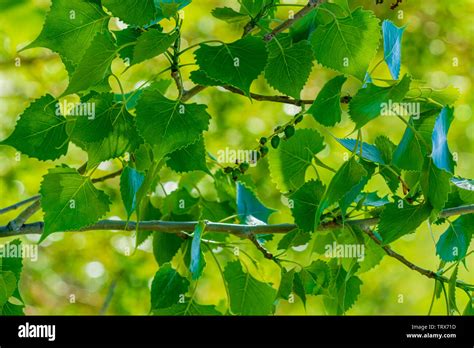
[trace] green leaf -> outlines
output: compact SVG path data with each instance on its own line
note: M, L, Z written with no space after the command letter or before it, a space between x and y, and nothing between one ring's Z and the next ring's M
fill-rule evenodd
M349 104L349 113L351 118L356 124L356 128L358 129L362 127L370 121L381 115L396 117L396 108L392 108L394 104L392 103L400 103L410 88L411 78L406 74L399 83L389 87L380 87L370 83L365 88L361 88L353 98Z
M386 205L381 215L378 227L378 231L385 245L390 243L405 235L413 232L430 216L431 208L428 204L410 205L402 201L398 203L393 203Z
M189 288L189 281L183 277L167 263L160 267L153 280L151 287L151 310L166 308L179 303L180 298L186 294Z
M308 243L311 238L311 234L307 232L304 232L298 229L295 229L290 232L285 234L281 240L279 242L277 248L279 250L285 250L290 248L290 247L303 245L307 243Z
M379 152L383 162L380 163L390 164L392 160L394 149L395 151L395 145L388 137L381 135L376 137L374 143Z
M12 146L26 155L42 160L54 160L67 153L68 145L68 136L66 132L66 119L61 115L55 99L51 95L47 95L34 101L23 113L18 121L14 131L7 139L3 140L0 144Z
M8 257L0 256L0 270L4 271L8 271L12 272L15 276L18 282L20 278L23 267L23 259L20 253L16 256L8 255ZM2 246L5 250L10 247L13 248L17 248L17 250L21 250L22 244L21 239L16 239Z
M334 4L338 5L342 10L349 14L351 12L350 9L348 2L348 0L333 0Z
M295 273L295 269L288 271L284 268L282 266L281 273L281 279L280 284L277 295L277 298L282 298L288 300L291 293L293 289L293 284Z
M422 100L432 100L437 103L443 105L452 105L459 99L460 93L458 89L451 85L446 88L441 90L437 90L432 88L414 88L407 93L407 98L419 98Z
M296 190L304 183L306 170L311 165L313 157L325 148L323 142L323 138L316 130L310 129L301 129L296 131L294 136L287 140L281 143L277 150L270 152L269 157L269 165L272 178L278 189L283 192L290 192Z
M316 100L313 103L307 113L311 114L319 123L325 126L333 126L341 121L341 108L340 104L341 92L341 88L347 79L344 75L339 75L328 81L323 87L317 96Z
M183 239L179 237L175 234L163 232L153 232L153 252L155 259L160 266L166 263L171 261L178 251L183 243Z
M248 15L253 18L255 18L260 12L264 7L272 3L274 1L270 0L238 0L241 6L240 8L240 12Z
M359 195L356 201L357 202L358 202L362 201L362 205L365 206L378 207L383 206L389 203L388 194L383 197L379 197L377 193L378 192L371 192L369 193L363 193Z
M302 40L308 40L311 36L311 35L318 26L328 24L336 17L345 17L351 13L348 9L347 11L338 4L325 2L322 3L299 20L295 22L291 25L289 33L291 36L294 42L298 42Z
M59 53L65 65L78 65L96 34L105 32L107 29L109 17L102 9L98 1L86 0L53 0L51 8L47 16L42 30L39 36L30 44L25 49L40 47L45 47L50 49L55 52Z
M384 20L382 24L383 37L384 45L384 59L388 66L391 75L394 80L398 79L400 71L401 65L401 44L403 33L406 27L397 27L394 23L389 20Z
M119 56L128 63L132 61L134 54L135 45L134 44L140 37L144 33L141 29L130 27L119 31L112 31L116 38L116 42L117 46L121 48L119 52Z
M13 272L7 271L0 271L0 308L7 303L8 299L12 296L17 286L17 280Z
M211 12L212 15L216 18L224 21L228 23L236 23L247 20L249 17L248 15L238 12L229 7L220 7L218 8L214 8Z
M24 311L23 310L25 306L23 305L11 304L13 303L8 302L3 306L2 310L0 313L1 314L5 316L22 316L24 315Z
M125 93L124 95L118 94L114 94L114 102L122 102L125 98L127 110L135 109L136 106L140 97L144 90L139 89L129 93ZM164 95L167 91L169 87L172 83L172 79L160 79L155 81L146 89L150 90L154 90Z
M132 0L103 0L102 2L105 7L111 11L113 15L118 17L124 22L133 26L143 26L151 23L157 16L157 10L155 6L154 0L142 0L138 1Z
M153 310L153 315L168 316L219 316L223 314L216 310L215 306L209 305L202 305L190 299L187 299L187 303L183 303L175 304L170 307L161 309L157 309Z
M168 19L177 15L179 10L180 10L191 3L191 0L155 0L155 5L157 9L158 15L157 20L160 20L164 18L168 18Z
M153 91L147 90L142 94L136 107L137 119L137 127L144 140L154 146L154 151L157 161L166 155L196 142L201 136L203 131L208 129L210 116L206 111L206 105L192 104L185 104L178 101L169 100L160 94Z
M420 183L423 193L425 197L430 203L434 209L439 210L443 209L445 204L448 199L448 195L451 189L450 184L451 174L439 168L434 164L434 160L431 158L426 161L420 179Z
M196 84L206 86L220 86L222 83L220 81L213 79L210 78L204 71L200 70L195 70L197 71L192 71L190 74L190 79Z
M22 302L23 300L19 291L18 285L20 280L21 274L23 267L23 262L22 253L15 254L17 255L12 254L4 255L0 255L0 271L11 272L13 273L16 279L16 286L12 296ZM14 248L17 250L21 250L22 245L21 240L16 239L2 246L5 251L9 248ZM19 311L19 315L23 315L23 306L10 305L12 311ZM6 316L5 311L7 310L4 306L3 311ZM1 312L1 304L0 306L0 314ZM8 303L4 305L7 306Z
M81 116L67 117L72 121L68 126L68 131L73 142L88 153L88 168L92 167L100 162L119 157L126 153L135 150L143 142L136 129L135 120L131 114L127 111L125 105L120 103L114 103L112 94L102 94L88 101L88 102L95 106L95 114L93 120L88 117Z
M258 37L248 36L228 44L224 43L216 45L201 44L200 48L195 51L196 62L209 78L220 81L223 84L231 85L240 89L249 95L251 82L256 79L265 68L267 60L267 53L263 41Z
M188 172L198 170L202 171L209 174L210 172L206 164L206 151L203 137L200 137L197 141L180 149L173 152L168 155L167 166L173 170L179 173Z
M362 282L357 276L351 275L340 265L331 264L331 283L329 288L328 295L324 296L324 303L329 314L337 315L341 315L351 308L356 301L360 293L360 289Z
M244 224L266 224L268 221L268 217L276 210L268 208L261 203L254 192L241 182L237 182L236 187L237 195L236 193L237 214L240 221Z
M82 176L74 169L64 166L50 169L43 179L40 190L41 198L41 205L44 212L44 231L40 239L41 242L49 235L54 232L76 230L90 225L96 222L109 211L110 199L103 191L99 190L94 187L90 178Z
M380 36L379 20L374 16L373 12L363 10L357 7L349 16L342 18L335 16L331 22L325 25L318 26L315 31L311 34L310 39L314 52L316 58L321 65L331 68L346 74L350 74L362 81L367 71L369 65L376 53L379 44Z
M164 199L163 204L162 210L164 215L168 215L172 213L180 215L188 213L192 208L194 208L199 201L199 198L193 197L185 188L181 188L174 191L170 194Z
M293 290L296 295L301 299L305 308L306 308L306 297L305 288L299 273L295 273L293 283Z
M107 32L97 34L86 51L76 69L70 78L69 86L63 94L64 96L86 90L91 87L98 85L106 79L111 72L111 64L115 57L117 56L118 50L110 33Z
M224 277L228 287L230 296L230 307L233 314L240 315L267 315L273 313L273 302L276 296L276 292L269 284L261 282L256 279L247 272L244 272L239 261L233 261L228 263L224 271Z
M163 33L156 29L150 29L144 33L138 38L134 51L133 59L132 64L137 64L149 59L153 58L165 52L178 37L178 33L176 30L172 33Z
M303 40L308 40L311 34L319 24L319 22L317 18L317 14L319 14L319 7L314 9L299 20L293 23L293 24L289 29L289 34L294 42L297 42ZM321 4L321 6L325 4Z
M456 312L460 314L456 304L456 285L458 274L458 269L459 265L456 265L449 279L448 288L448 298L449 306L451 313L452 313Z
M202 209L200 219L212 221L220 221L235 214L235 208L231 202L229 201L218 202L205 200L202 197L199 204Z
M348 138L344 139L336 138L336 142L337 141L348 150L352 152L355 150L357 155L365 160L380 164L384 164L386 163L383 158L381 153L376 146L364 142L358 143L356 139L350 139ZM357 144L357 150L355 149Z
M311 46L309 42L305 40L293 44L289 35L283 34L275 37L267 43L268 57L268 61L265 70L265 77L270 85L279 91L296 99L300 99L300 93L304 86L311 72L313 64L313 55Z
M360 267L358 270L359 274L366 272L370 270L379 264L386 253L382 247L369 237L366 235L364 235L364 243L365 247L364 258L362 262L360 262Z
M345 195L361 182L368 174L367 170L353 157L344 163L333 177L319 205L315 215L315 229L319 225L322 212L327 208L345 197Z
M449 227L440 237L436 245L436 253L439 255L440 259L447 262L458 261L462 260L465 256L471 242L474 231L474 214L469 214L461 216L451 223Z
M398 167L405 170L417 171L421 170L423 166L426 149L425 150L424 145L408 125L401 140L394 152L393 157L392 163ZM411 118L409 121L410 126L414 126L414 122Z
M311 263L311 265L304 268L299 272L299 276L306 295L318 295L322 294L324 290L329 286L330 280L330 270L326 262L320 260L316 260Z
M374 173L376 166L370 162L361 161L362 165L367 172L367 175L364 176L361 181L350 189L344 196L344 197L339 200L339 205L342 215L343 222L345 219L347 210L350 206L358 197Z
M123 171L121 175L120 184L120 190L122 198L123 203L125 207L127 214L127 218L130 219L130 217L137 207L138 204L137 199L137 193L143 183L145 178L143 174L139 172L135 169L128 166L126 166Z
M400 169L392 165L391 166L394 151L396 147L390 140L387 136L378 136L375 140L375 146L379 151L383 160L387 165L381 165L379 171L382 176L386 182L391 191L394 193L396 192L399 186L400 182L399 177L401 173Z
M432 135L432 150L431 157L435 165L439 168L450 173L454 173L454 169L455 163L452 155L450 151L449 151L447 139L449 128L454 117L454 108L444 107L441 112L437 118L434 127Z
M312 232L315 225L315 216L321 200L325 192L325 186L321 181L317 180L318 181L311 180L302 185L297 191L290 195L290 198L292 202L292 212L295 222L302 231L307 232Z
M202 274L203 268L205 263L203 254L201 250L201 238L204 231L206 225L204 221L200 221L196 226L194 230L191 247L190 258L190 264L189 268L192 275L192 279L195 280L199 278Z

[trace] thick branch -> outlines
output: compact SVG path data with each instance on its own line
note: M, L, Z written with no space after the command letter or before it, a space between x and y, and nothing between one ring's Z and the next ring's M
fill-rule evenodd
M41 206L39 199L32 204L20 213L15 219L10 221L6 227L13 231L18 231L20 230L22 226L24 226L25 222L39 210Z
M206 226L206 231L211 232L229 233L246 238L258 234L285 234L297 228L295 224L255 225L234 224L213 222L208 222ZM198 221L178 222L180 221L157 221L140 221L138 228L140 230L148 230L169 233L193 232ZM133 231L137 229L136 222L131 222L116 220L102 220L95 224L82 229L79 231L106 230L116 230ZM379 218L367 218L369 219L346 220L343 224L336 221L331 221L320 225L318 230L324 230L340 228L345 225L356 226L362 228L369 227L375 225L379 222ZM0 227L0 237L6 237L30 234L41 234L44 226L42 222L38 222L30 224L25 224L17 231L11 231L8 226ZM456 215L474 213L474 204L472 205L462 206L445 210L439 215L442 217L447 217Z

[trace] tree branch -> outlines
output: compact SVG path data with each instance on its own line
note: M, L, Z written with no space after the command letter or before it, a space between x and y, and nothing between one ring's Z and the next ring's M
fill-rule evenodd
M429 278L437 280L441 282L448 283L449 279L444 276L440 275L435 272L420 267L407 260L404 256L395 252L390 246L386 245L382 245L382 243L369 227L365 227L361 229L377 244L384 250L387 255L391 257L396 259L409 268ZM473 290L473 286L470 285L458 280L456 282L456 286L466 291L470 291Z
M325 0L310 0L306 6L299 11L291 18L282 23L274 29L269 33L264 36L264 40L268 42L272 40L276 35L282 32L287 29L315 8L325 2Z
M39 199L40 197L40 195L35 195L37 196L34 196L19 202L7 207L0 209L0 215L4 214L10 211L15 210L21 207L22 206L35 201Z
M11 230L14 231L19 231L21 228L29 218L35 214L40 208L41 207L40 200L38 199L32 204L20 213L15 219L10 221L7 225L6 227Z
M248 239L250 236L260 234L285 234L297 228L296 224L255 225L235 224L212 222L208 222L206 226L206 231L232 234L238 236ZM185 222L175 221L165 221L157 220L155 221L141 221L138 226L138 230L144 230L157 231L169 233L193 232L198 221L189 221ZM114 230L133 231L137 229L137 223L132 221L129 222L120 220L101 220L95 224L81 229L80 231L107 230ZM42 221L23 225L19 230L15 231L10 230L7 226L0 227L0 237L7 237L31 234L42 234L44 225ZM379 222L379 218L366 218L368 219L346 220L344 223L336 221L332 221L324 223L319 226L318 230L324 230L340 228L345 225L356 226L362 228L369 227L375 225ZM447 209L441 212L440 217L446 217L464 214L474 213L474 204ZM73 231L63 231L66 232L75 232Z
M197 85L188 90L189 91L184 91L181 100L182 102L186 102L187 101L208 87L206 86L201 85Z
M9 230L13 232L17 232L21 230L24 226L25 222L38 211L41 207L40 199L41 195L37 195L15 204L9 207L2 209L1 213L9 211L15 209L20 206L30 202L35 202L21 212L17 217L9 222L4 228ZM124 168L121 168L120 170L98 178L91 179L92 183L102 182L109 179L113 178L121 174ZM81 169L86 167L84 164L78 171L83 173L85 171Z
M288 19L272 30L271 32L264 36L263 40L267 42L272 40L277 34L287 29L310 12L315 8L325 2L327 0L310 0L307 5L295 14L292 18ZM307 104L311 104L315 101L307 100L297 100L282 96L263 96L251 93L251 97L256 100L261 100L292 104L296 105ZM187 91L183 91L181 99L184 102L190 99L203 90L207 88L207 86L197 85ZM252 22L249 22L244 29L244 36L253 29L256 24ZM227 85L225 88L239 94L243 94L239 89L230 90Z
M294 99L287 96L281 95L277 95L271 96L258 94L254 93L250 93L251 98L258 101L267 101L281 103L297 105L308 104L313 104L315 100L305 99L300 100L298 99ZM245 96L245 93L239 89L232 86L222 86L227 90L233 93ZM348 96L344 96L339 99L342 104L346 104L352 99Z
M101 177L91 179L92 182L95 183L106 181L106 180L114 178L122 174L123 168L120 169L112 173L105 175Z

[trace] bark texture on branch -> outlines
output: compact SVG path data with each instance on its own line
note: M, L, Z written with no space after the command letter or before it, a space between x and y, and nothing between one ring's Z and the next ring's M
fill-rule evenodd
M211 222L206 222L206 231L232 234L246 238L258 234L285 234L297 228L295 224L252 225ZM148 230L169 233L193 232L198 221L165 221L157 220L155 221L141 221L138 226L138 230ZM137 222L117 220L101 220L95 224L81 229L78 231L109 230L116 230L133 231L137 229ZM25 224L20 228L16 230L12 230L8 225L0 228L0 238L7 237L30 234L41 234L44 226L43 222L36 222L29 224ZM347 220L344 222L332 221L324 223L319 226L318 230L324 230L340 228L346 225L364 228L376 225L379 221L379 217L365 219ZM474 204L447 209L441 212L440 217L447 217L465 214L474 213Z

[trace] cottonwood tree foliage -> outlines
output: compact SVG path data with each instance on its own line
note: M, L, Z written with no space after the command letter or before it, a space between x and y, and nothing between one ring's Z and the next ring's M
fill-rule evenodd
M1 212L31 204L0 231L3 237L40 232L42 241L54 232L98 230L136 230L137 245L152 237L154 254L159 267L151 286L151 313L158 315L266 315L274 313L278 301L299 299L306 305L307 296L321 296L328 314L343 314L357 302L362 284L360 274L374 267L387 255L434 281L434 299L444 295L448 313L473 314L472 295L474 287L457 278L459 267L465 267L474 228L474 180L455 175L456 160L448 148L447 137L452 121L457 92L454 88L435 91L408 74L400 75L403 28L377 18L370 9L351 8L346 0L312 1L298 8L287 18L275 18L278 0L239 0L240 8L218 7L211 12L215 19L242 26L243 37L228 43L217 38L181 49L182 11L192 0L53 0L40 35L24 49L44 46L59 54L69 74L69 85L61 96L46 95L34 101L21 115L12 134L1 142L41 161L56 160L67 153L70 142L87 152L89 161L78 169L65 164L51 168L42 179L39 195ZM276 125L272 134L263 134L256 147L258 160L267 156L273 187L288 199L294 221L278 225L267 224L272 212L256 197L248 162L223 167L205 148L210 116L207 106L190 101L199 91L218 86L256 101L287 103L299 106L300 110L288 123ZM446 225L446 231L437 239L436 252L440 260L439 269L431 271L415 265L389 247L391 243L426 223ZM346 104L357 136L337 140L349 155L338 169L329 168L318 157L327 140L315 129L298 127L304 117L312 117L323 126L332 127L341 122L341 104ZM132 91L114 94L108 82L112 75L111 62L118 58L133 66L160 55L168 58L162 72ZM18 284L22 260L0 259L0 306L3 314L22 313ZM200 304L194 297L201 276L210 262L217 264L227 296L225 312L212 305ZM372 144L362 141L362 127L384 114L384 105L390 105L388 112L407 126L399 143L380 134ZM94 184L120 175L120 192L127 217L125 221L100 220L109 212L111 198ZM313 101L299 99L315 63L338 73L327 81ZM178 189L160 200L158 209L148 197L162 179L160 174L165 165L183 176ZM258 271L258 262L241 247L255 247L281 271L281 283L269 284ZM95 105L95 118L74 115L56 107L60 99L71 94L79 95L81 102ZM365 258L324 258L325 246L335 243L342 245L365 245ZM192 188L205 176L211 176L218 194L215 202L192 194ZM184 52L193 53L197 69L190 74L195 87L184 90L181 59ZM283 258L289 248L309 244L314 257L311 263ZM99 178L92 175L100 162L117 158L123 162L123 169ZM383 197L364 188L375 176L382 176L392 195ZM269 86L282 95L260 95L251 92L252 83L263 74ZM334 171L330 182L307 178L307 168ZM342 89L347 80L357 80L361 88L352 96L343 95ZM392 78L388 80L378 78L374 67L386 63ZM128 26L119 32L108 29L110 18L117 17ZM26 222L40 208L44 213L44 222ZM176 24L169 32L159 24L165 18ZM278 238L277 247L270 251L266 244L270 238ZM378 49L383 49L383 61L374 62ZM466 293L468 302L458 297L459 293ZM419 106L419 113L410 109L411 104Z

